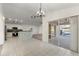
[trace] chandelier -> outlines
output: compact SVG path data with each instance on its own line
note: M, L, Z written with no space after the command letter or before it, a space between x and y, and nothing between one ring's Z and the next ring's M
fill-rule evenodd
M30 16L33 18L44 17L45 15L45 13L42 9L42 4L40 2L40 6L39 9L34 16Z

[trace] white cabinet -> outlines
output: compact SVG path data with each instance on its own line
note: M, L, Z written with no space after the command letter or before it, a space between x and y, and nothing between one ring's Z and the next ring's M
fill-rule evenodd
M21 31L23 32L18 32L19 39L24 40L32 39L32 32L30 31Z
M12 32L7 32L6 34L6 38L11 38L12 36Z

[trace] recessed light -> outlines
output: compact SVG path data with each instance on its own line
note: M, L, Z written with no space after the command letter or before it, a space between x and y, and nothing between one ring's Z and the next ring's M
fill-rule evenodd
M4 15L3 17L3 21L5 19Z

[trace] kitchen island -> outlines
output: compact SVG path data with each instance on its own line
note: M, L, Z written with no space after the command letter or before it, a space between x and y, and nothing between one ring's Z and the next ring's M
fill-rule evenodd
M20 40L32 39L32 32L30 31L20 31L19 33L18 31L18 36Z

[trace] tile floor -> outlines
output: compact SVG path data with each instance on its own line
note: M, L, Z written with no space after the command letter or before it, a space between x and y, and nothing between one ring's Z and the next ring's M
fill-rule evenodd
M1 53L2 49L2 45L0 45L0 53ZM1 55L1 54L0 54L0 55Z
M49 43L62 47L66 49L70 49L70 36L61 36L58 38L49 39Z
M17 38L8 38L8 39L2 47L1 56L76 56L74 55L78 56L79 54L76 53L66 49L59 47L58 47L54 45L43 42L39 40L34 39L26 40L20 40Z

